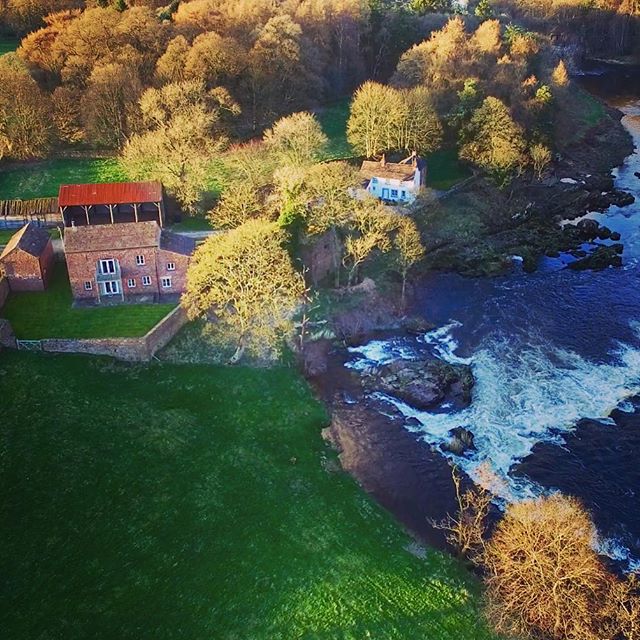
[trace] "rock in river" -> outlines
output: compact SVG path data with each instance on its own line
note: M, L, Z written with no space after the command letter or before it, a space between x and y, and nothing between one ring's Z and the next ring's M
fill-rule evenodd
M458 407L467 406L471 399L471 392L474 382L470 367L463 365L451 365L435 358L417 361L398 360L366 372L363 376L363 384L368 391L379 391L399 399L418 410L431 410L446 401Z
M447 451L459 456L464 455L466 452L475 450L474 435L470 430L461 426L450 430L449 433L450 438L449 442L442 444L440 448L444 451Z

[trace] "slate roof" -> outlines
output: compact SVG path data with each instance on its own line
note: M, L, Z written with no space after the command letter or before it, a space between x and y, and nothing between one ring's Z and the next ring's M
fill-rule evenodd
M191 255L195 251L196 243L194 239L186 236L173 233L163 229L161 233L160 242L160 248L173 253L185 255Z
M65 253L76 253L100 251L119 250L158 246L160 241L160 228L156 221L145 222L79 226L66 228L64 236L64 243Z
M11 238L0 256L0 260L6 257L10 253L17 249L24 251L35 257L40 257L50 240L49 234L46 230L36 226L34 223L30 222L24 226L16 233Z
M403 181L410 181L414 179L416 170L416 166L409 163L403 164L386 162L383 166L380 162L374 161L363 161L360 172L363 177L370 179L374 177L386 179L391 179Z
M156 181L142 182L107 183L63 185L59 189L58 206L81 206L129 204L139 204L153 202L160 202L163 198L161 183Z

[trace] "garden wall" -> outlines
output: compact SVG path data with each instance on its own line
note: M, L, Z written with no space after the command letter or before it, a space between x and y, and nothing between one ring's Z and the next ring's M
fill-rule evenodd
M44 339L40 341L41 349L48 352L69 353L83 353L95 355L105 355L127 361L150 361L156 352L167 344L187 321L187 315L181 307L177 307L166 316L144 336L137 338L72 339Z
M9 321L5 319L0 318L0 347L16 348L16 342L12 327Z
M2 309L6 301L10 291L9 286L8 280L4 277L0 277L0 310Z

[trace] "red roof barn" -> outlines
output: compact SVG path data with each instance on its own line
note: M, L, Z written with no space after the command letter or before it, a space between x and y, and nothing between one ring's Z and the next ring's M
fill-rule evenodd
M133 182L63 185L59 189L58 205L65 227L133 222L156 221L162 227L164 223L165 211L162 183L155 181Z
M33 291L44 290L52 274L54 259L52 241L47 231L38 227L33 223L29 223L13 235L0 256L0 267L4 272L12 291Z

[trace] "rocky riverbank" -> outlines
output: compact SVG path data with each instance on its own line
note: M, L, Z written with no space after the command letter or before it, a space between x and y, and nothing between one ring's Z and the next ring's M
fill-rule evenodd
M389 404L376 397L377 393L404 394L406 400L434 408L453 402L463 405L469 402L473 378L469 367L452 367L434 358L426 358L419 361L399 361L365 371L356 371L343 366L349 356L344 347L325 341L325 366L322 372L308 378L331 412L331 423L322 436L338 451L342 467L356 479L360 485L419 539L439 548L447 548L442 531L433 528L432 522L441 520L455 509L455 495L449 463L439 452L420 439L419 434L412 431L413 425ZM451 447L460 447L459 455L474 445L465 430L452 434Z
M485 180L480 180L446 198L427 197L417 209L417 219L421 224L427 244L426 269L451 270L470 276L501 274L513 267L513 256L520 256L526 271L535 270L542 256L569 253L576 257L576 269L594 269L620 265L625 238L611 238L606 229L599 229L591 222L580 227L565 222L579 218L590 212L605 211L610 205L625 206L633 203L635 197L615 188L612 172L633 150L632 138L621 122L622 113L607 108L605 116L579 141L569 145L555 161L546 178L540 182L522 179L516 180L509 191L501 191ZM609 239L620 243L613 248Z

